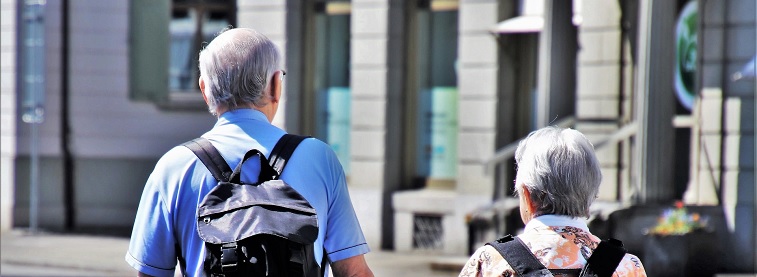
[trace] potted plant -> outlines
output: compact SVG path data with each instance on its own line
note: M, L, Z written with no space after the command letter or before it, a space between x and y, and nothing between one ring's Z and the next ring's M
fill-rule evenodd
M647 234L650 234L660 236L685 235L697 231L707 229L708 218L697 213L688 213L688 212L682 201L675 201L675 207L664 210L658 219L657 224L650 229L647 230Z

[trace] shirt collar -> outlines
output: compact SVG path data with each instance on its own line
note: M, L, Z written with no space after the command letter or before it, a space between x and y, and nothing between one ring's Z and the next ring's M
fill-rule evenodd
M568 226L578 228L583 230L589 232L588 226L585 221L581 219L563 215L543 215L534 218L528 222L528 223L525 227L525 231L541 228L555 226Z
M254 120L259 121L268 122L267 117L260 111L253 109L245 108L240 109L236 109L225 112L219 117L216 126L222 125L230 123L237 122L241 120Z

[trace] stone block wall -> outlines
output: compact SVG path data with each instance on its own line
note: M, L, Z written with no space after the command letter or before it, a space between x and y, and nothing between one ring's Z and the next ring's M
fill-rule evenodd
M622 67L623 63L630 64L630 58L627 52L622 52L621 44L626 42L622 41L620 24L621 10L617 1L584 0L574 7L574 14L581 19L578 34L579 45L577 71L576 106L576 118L579 122L575 128L583 133L595 144L603 140L620 128L619 123L623 117L630 118L630 111L623 109L623 105L630 102L630 79L624 78L630 71L630 66ZM614 201L618 198L627 199L630 195L630 179L617 177L627 176L628 166L630 162L628 143L624 144L608 144L601 148L596 149L603 173L603 179L599 195L600 200ZM617 150L620 146L622 151Z
M16 153L16 104L16 89L17 67L16 60L18 47L16 38L17 34L16 12L18 0L1 0L0 5L0 57L0 155L0 231L10 230L13 224L12 213L14 205L15 184L14 171L15 171L14 160Z

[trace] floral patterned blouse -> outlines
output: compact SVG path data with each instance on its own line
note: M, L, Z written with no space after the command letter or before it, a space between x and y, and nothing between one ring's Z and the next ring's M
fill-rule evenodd
M529 221L522 234L518 236L547 269L580 269L586 264L587 260L601 240L589 232L588 227L582 220L566 216L548 215L542 215ZM470 258L460 273L459 277L505 277L516 276L516 273L495 248L487 245L478 249ZM626 254L613 275L613 277L647 276L641 261L635 255Z

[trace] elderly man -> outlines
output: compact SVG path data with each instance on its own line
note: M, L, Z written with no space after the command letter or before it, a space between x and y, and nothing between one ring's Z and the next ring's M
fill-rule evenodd
M275 45L265 36L251 29L238 28L223 32L200 53L199 60L200 77L199 86L210 111L218 120L214 127L201 136L209 141L232 167L239 163L247 151L254 148L267 155L285 132L271 124L280 103L285 72L281 67L281 57ZM183 271L187 276L203 276L210 275L203 271L204 243L197 233L197 206L217 182L206 168L188 148L179 146L170 150L159 160L144 189L137 213L126 261L143 276L173 276L178 259ZM363 257L369 250L350 200L343 170L335 154L328 145L316 139L310 138L302 141L290 158L281 179L302 195L317 211L318 235L314 243L316 263L329 262L335 276L373 276ZM257 176L260 166L254 163L245 163L241 181Z
M546 127L533 132L520 142L516 151L515 158L518 167L514 185L520 200L520 216L526 225L523 233L515 238L507 237L480 248L473 254L460 273L461 277L476 276L519 276L530 270L541 272L545 276L550 276L548 270L556 276L577 276L589 260L593 266L599 265L604 272L598 276L646 276L643 266L638 258L619 249L615 252L605 251L597 257L597 265L591 257L600 244L600 239L590 233L586 223L580 219L589 217L589 207L597 196L602 177L599 164L592 145L585 136L576 130L553 127ZM615 256L614 264L602 259L609 256ZM599 267L591 267L596 274ZM513 254L505 258L502 254Z

